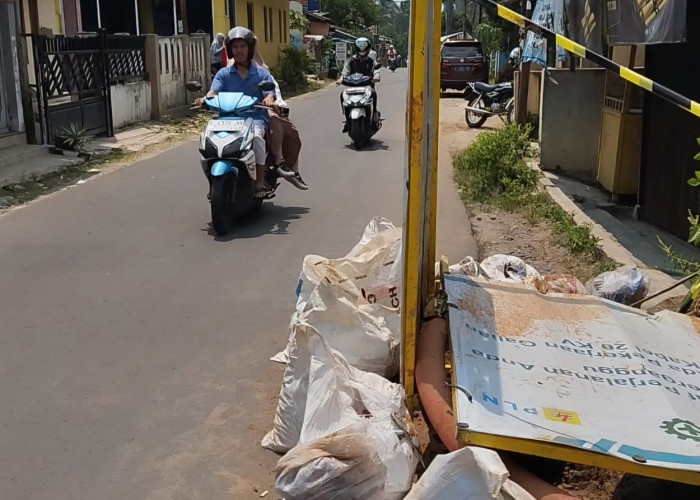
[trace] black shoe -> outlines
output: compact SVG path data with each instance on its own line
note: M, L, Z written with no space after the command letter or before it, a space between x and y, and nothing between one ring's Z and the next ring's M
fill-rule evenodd
M305 183L303 179L299 173L295 173L295 175L294 176L289 178L284 178L287 180L296 187L301 190L308 190L309 186Z
M344 125L342 132L343 133L347 133L349 130L349 126L348 122L345 122Z
M285 178L290 178L295 176L295 173L284 163L280 163L276 168L275 170L278 176Z

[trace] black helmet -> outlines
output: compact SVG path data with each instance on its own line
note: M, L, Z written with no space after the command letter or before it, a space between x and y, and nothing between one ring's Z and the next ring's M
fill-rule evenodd
M256 38L254 33L250 30L240 26L238 26L231 29L228 33L225 39L225 44L229 60L233 58L232 48L231 45L234 40L240 39L245 41L249 46L248 60L252 61L254 57L256 44Z

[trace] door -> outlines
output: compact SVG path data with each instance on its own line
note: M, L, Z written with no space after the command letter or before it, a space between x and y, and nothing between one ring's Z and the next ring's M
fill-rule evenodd
M7 82L15 79L10 77L13 75L12 68L12 62L8 57L5 50L0 49L0 135L9 132L8 114L9 104L8 96L11 95L7 87ZM10 15L13 11L10 4L0 2L0 43L4 44L6 36L2 34L10 33L13 26L10 23L14 20Z

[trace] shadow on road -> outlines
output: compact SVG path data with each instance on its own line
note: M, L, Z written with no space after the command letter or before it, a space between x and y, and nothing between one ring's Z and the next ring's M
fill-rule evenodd
M229 242L233 240L240 239L254 238L268 234L290 234L288 229L292 221L297 220L309 212L309 208L292 206L291 207L275 205L271 203L265 203L263 207L256 212L237 220L232 232L224 236L214 238L216 242ZM216 236L210 222L205 230L211 236Z
M369 143L365 146L362 149L358 150L350 143L344 145L344 149L348 149L359 153L373 151L385 151L390 150L390 146L380 139L371 139Z

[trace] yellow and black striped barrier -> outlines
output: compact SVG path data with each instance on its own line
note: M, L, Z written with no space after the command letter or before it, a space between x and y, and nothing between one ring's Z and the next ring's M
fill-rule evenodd
M535 23L518 13L502 5L496 3L492 0L475 0L481 5L487 8L496 9L499 17L519 26L556 40L556 44L575 56L589 60L610 71L618 74L624 79L674 104L695 115L700 117L700 104L662 85L655 82L633 70L622 66L605 57L592 51L568 38L553 32Z

